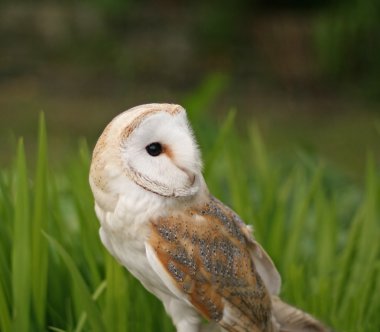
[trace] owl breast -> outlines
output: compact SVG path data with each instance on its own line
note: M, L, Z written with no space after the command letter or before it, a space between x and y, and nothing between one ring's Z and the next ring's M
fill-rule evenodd
M147 289L161 299L164 294L168 294L167 288L151 267L147 259L146 254L145 243L150 233L150 217L162 214L164 204L160 200L159 196L153 198L145 193L141 195L136 194L131 196L124 195L120 195L114 211L105 211L97 205L95 207L96 212L101 224L99 232L102 243L112 255L116 258L118 262L126 267L132 275L139 279Z

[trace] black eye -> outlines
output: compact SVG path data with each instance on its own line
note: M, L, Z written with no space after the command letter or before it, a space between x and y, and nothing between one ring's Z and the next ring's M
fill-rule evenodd
M154 156L154 157L160 155L162 152L162 145L160 143L156 142L152 143L147 146L146 147L146 151L147 151L149 155Z

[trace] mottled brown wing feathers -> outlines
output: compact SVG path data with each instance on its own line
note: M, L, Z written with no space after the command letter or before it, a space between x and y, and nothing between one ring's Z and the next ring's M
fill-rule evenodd
M206 318L216 321L228 331L271 331L271 300L266 288L254 265L249 248L249 240L244 232L243 224L234 213L212 197L208 203L198 208L189 209L183 213L164 218L160 218L152 222L152 231L149 240L149 244L153 249L157 258L168 274L179 291L184 294L197 310Z

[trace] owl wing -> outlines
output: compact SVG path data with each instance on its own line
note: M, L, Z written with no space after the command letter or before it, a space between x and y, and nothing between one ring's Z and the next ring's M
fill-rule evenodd
M155 220L151 224L151 234L146 244L146 248L148 259L153 268L166 285L177 297L182 298L193 305L204 317L216 321L223 327L229 331L272 331L271 293L276 294L280 286L280 281L278 273L269 257L251 236L250 231L234 212L226 207L212 196L206 204L197 208L191 208L182 213Z

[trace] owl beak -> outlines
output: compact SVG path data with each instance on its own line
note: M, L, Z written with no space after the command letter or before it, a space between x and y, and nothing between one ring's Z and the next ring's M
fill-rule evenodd
M190 186L193 186L195 182L196 177L194 173L187 173L190 181Z
M198 186L196 174L193 173L187 170L181 168L182 171L186 174L188 178L188 182L184 187L176 189L173 194L174 197L185 197L194 195L199 189L199 186Z
M194 185L196 178L196 177L195 173L192 172L184 168L180 167L178 168L183 171L187 176L189 180L189 187L192 187Z

